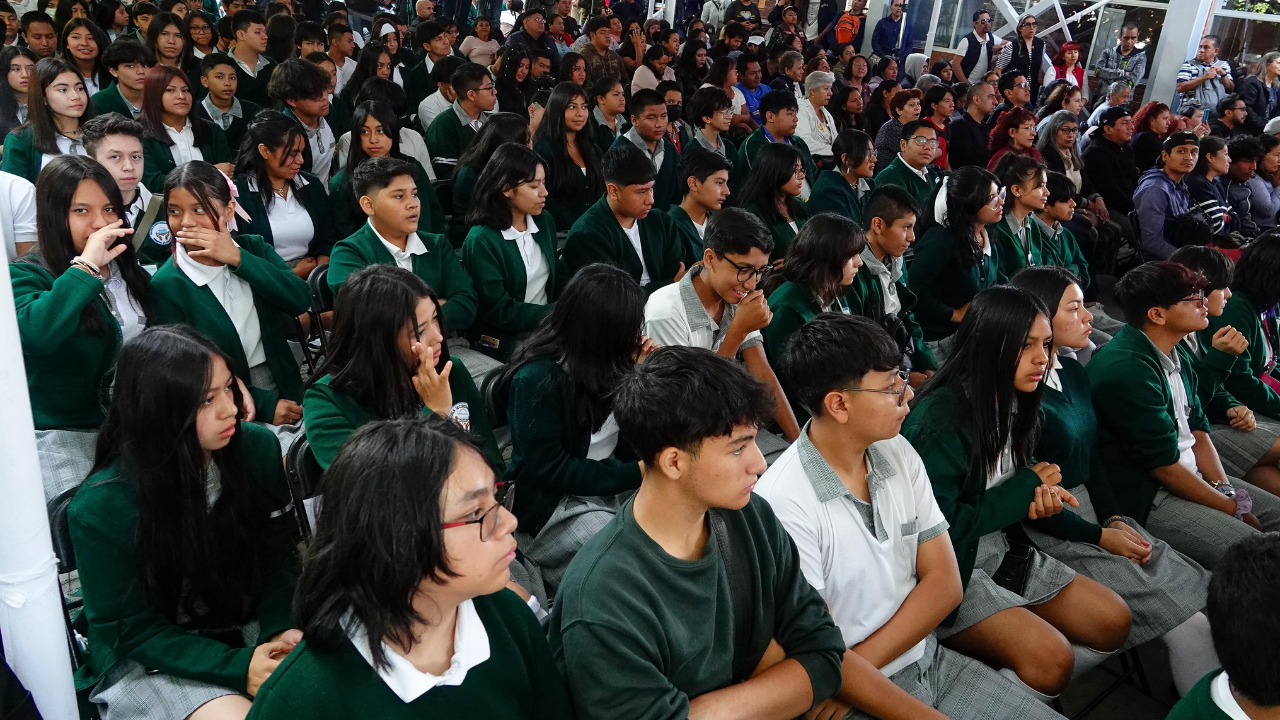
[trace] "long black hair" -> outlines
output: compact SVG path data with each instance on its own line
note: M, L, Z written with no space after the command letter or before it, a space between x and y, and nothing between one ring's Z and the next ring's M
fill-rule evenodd
M85 29L90 33L97 47L97 53L93 60L92 80L99 84L100 88L105 88L112 77L103 64L102 57L109 42L105 33L91 20L87 18L73 18L60 29L58 40L58 55L78 68L75 60L67 50L67 43L70 33L78 29Z
M124 206L117 184L105 167L85 156L61 155L51 160L39 174L36 186L37 205L36 212L38 242L36 252L24 255L18 262L35 262L57 278L69 269L71 260L79 254L73 243L69 221L72 200L81 182L89 180L97 183L115 209L118 217L124 219ZM131 297L140 305L144 316L150 317L149 275L138 263L132 244L127 237L116 241L126 248L113 262ZM97 303L89 303L81 312L79 326L80 330L98 332L105 330L106 325Z
M160 55L158 51L158 38L165 28L172 26L177 28L182 36L183 46L177 61L177 67L185 68L189 67L193 44L190 38L184 19L175 13L162 11L155 14L148 26L144 44L154 53L158 64L160 60ZM192 91L194 98L194 87Z
M421 298L430 298L437 311L442 338L448 335L437 294L421 279L408 270L389 265L372 265L357 271L344 283L334 306L334 326L330 341L330 355L312 377L331 375L330 387L348 395L375 417L382 419L403 417L421 411L423 403L412 382L412 375L401 354L398 337L405 327L416 324L416 308ZM447 340L442 339L438 371L449 361Z
M236 161L235 173L237 177L247 175L254 177L258 186L258 193L265 208L269 211L277 195L273 189L266 158L259 152L258 145L265 145L270 152L276 152L282 148L291 147L301 138L306 143L306 136L300 125L277 110L265 109L257 114L248 125Z
M85 13L85 18L92 18L94 14L88 0L62 0L55 10L53 18L53 24L57 33L61 36L62 32L67 24L73 20L81 18L74 18L71 14L73 7L77 5L81 6Z
M496 414L505 418L511 383L520 370L531 362L550 358L559 362L567 376L575 418L580 427L598 430L609 415L612 395L622 378L634 368L634 358L641 346L645 299L643 290L625 271L603 264L591 264L578 271L561 293L552 311L541 322L528 339L520 345L507 365L487 378L484 390Z
M999 186L999 181L995 174L976 166L964 166L955 171L947 180L945 191L946 203L946 217L941 223L935 216L934 222L943 225L954 238L956 258L961 267L971 267L979 261L983 251L974 227L979 223L978 214L990 201L990 192L992 185ZM933 213L932 206L928 212Z
M524 145L513 143L507 143L500 146L492 155L476 182L466 218L467 225L483 225L499 231L512 227L512 202L503 192L535 180L538 166L545 165L536 153Z
M587 94L582 87L569 81L557 83L550 96L543 117L534 135L534 141L545 140L550 144L553 153L548 170L548 189L552 196L559 198L571 198L578 193L576 177L582 170L571 158L568 152L568 132L564 117L568 104L576 98L587 100ZM593 122L589 119L583 128L575 134L575 145L586 167L588 194L593 198L604 194L605 186L599 153L595 144Z
M34 148L44 154L62 154L56 143L59 133L53 111L49 106L45 97L45 91L61 74L72 73L78 81L83 82L81 75L74 64L60 58L43 58L37 63L32 75L28 91L28 116L22 127L31 127L31 138ZM84 112L78 120L81 125L95 115L93 103L88 101L88 93L86 88L86 104Z
M212 452L211 462L220 473L221 493L210 507L207 498L207 457L196 432L196 419L208 393L217 357L230 368L232 362L216 345L186 325L151 327L123 346L118 357L112 402L97 439L94 472L119 462L122 476L136 489L138 499L137 540L139 571L151 604L172 623L187 617L198 627L221 630L241 625L252 618L265 574L265 532L267 517L263 499L243 459L240 426L224 448ZM244 408L237 382L230 383L237 407Z
M39 62L39 58L29 49L15 44L0 49L0 72L4 73L5 79L0 82L0 137L6 135L20 125L17 117L19 102L7 80L10 66L14 59L20 56L29 60L34 64ZM34 67L29 84L29 88L34 87Z
M400 121L394 110L389 104L378 101L369 101L359 104L353 113L351 122L352 134L346 166L348 180L352 179L355 169L369 157L360 142L360 134L367 120L371 117L383 124L383 130L391 142L389 157L404 159L404 155L400 151Z
M763 218L770 223L780 220L782 216L777 206L784 202L788 204L793 219L797 216L799 204L795 198L788 195L781 189L795 174L796 165L802 162L801 154L791 145L783 143L770 143L760 149L751 163L750 172L740 191L736 196L736 205L744 208L752 204L757 205Z
M1014 383L1019 362L1033 324L1040 315L1051 321L1053 315L1040 299L1026 290L1006 285L986 289L974 298L956 334L953 353L921 390L911 404L916 405L931 394L945 387L963 396L972 444L966 492L979 492L988 478L998 470L1001 453L1010 446L1015 466L1028 465L1040 434L1040 403L1043 385L1030 392L1017 391Z
M851 169L859 167L865 163L867 158L874 150L874 141L868 134L860 130L851 128L845 128L840 131L832 144L832 148L837 170ZM847 156L848 162L844 162Z
M516 143L528 146L530 138L528 120L514 113L501 112L490 115L484 125L464 151L458 157L457 168L470 167L482 169L500 146L505 143Z
M377 68L381 55L386 55L391 61L391 54L381 42L368 42L359 53L355 68L340 94L343 99L354 104L356 98L362 87L365 80L377 76Z
M268 39L265 54L277 62L282 62L296 56L298 52L295 40L297 22L290 14L280 13L267 20L266 25Z
M1263 233L1245 248L1236 264L1231 289L1247 294L1258 313L1266 312L1274 308L1280 301L1280 230L1273 229Z
M784 279L807 286L825 307L836 301L843 293L842 281L844 266L851 258L860 254L866 246L865 234L858 224L847 218L833 213L820 213L810 218L787 249L781 274Z

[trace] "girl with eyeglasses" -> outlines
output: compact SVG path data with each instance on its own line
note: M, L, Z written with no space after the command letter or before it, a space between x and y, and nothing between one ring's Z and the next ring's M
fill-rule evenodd
M3 144L4 152L1 169L35 183L42 168L60 154L86 155L80 139L82 122L92 118L95 113L81 76L75 66L65 60L45 57L36 64L29 84L26 121L7 135Z
M1048 701L1067 685L1075 663L1073 644L1103 655L1115 651L1126 641L1131 621L1128 607L1114 591L1081 575L1005 528L1020 527L1025 520L1063 523L1061 516L1077 508L1079 503L1062 485L1061 467L1034 457L1042 432L1041 407L1045 377L1051 367L1054 335L1050 312L1039 298L1022 289L1002 285L979 293L956 334L954 353L918 393L901 431L920 455L947 523L965 590L960 606L936 630L937 637L946 646L1007 670L1001 673Z
M683 154L689 152L694 146L714 152L731 163L736 157L737 149L726 136L730 129L733 116L732 103L732 96L721 88L704 86L696 90L689 99L686 108L688 121L693 125L692 142L682 149Z
M751 171L741 189L731 197L736 205L761 218L769 229L775 244L771 259L776 260L784 256L791 243L809 219L810 210L799 198L806 171L800 153L789 144L770 143L762 146L753 158Z
M207 13L198 10L189 12L184 18L187 26L188 36L191 40L191 54L194 59L201 60L207 55L217 52L218 33L216 27L216 20Z
M181 69L158 63L147 72L144 82L143 106L137 119L145 131L143 144L145 167L143 182L148 188L163 188L169 172L192 160L202 160L212 164L229 177L234 172L233 157L226 140L225 131L217 124L193 114L194 99L187 76Z

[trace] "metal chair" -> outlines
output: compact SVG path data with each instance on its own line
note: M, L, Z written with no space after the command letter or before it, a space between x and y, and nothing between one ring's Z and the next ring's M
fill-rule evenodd
M300 535L305 540L311 536L312 528L307 513L305 501L317 496L323 471L310 450L305 434L299 435L290 446L285 458L285 472L294 512Z
M321 318L322 314L333 310L334 295L326 280L329 269L329 263L317 265L308 276L307 281L312 293L312 303L309 312L312 323L312 330L319 341L320 352L323 356L327 356L327 338L325 334Z
M69 505L80 487L76 486L63 492L48 502L47 506L50 524L52 545L57 561L57 572L59 576L59 594L66 627L68 646L74 670L83 664L81 648L72 624L71 610L81 607L83 601L77 598L69 599L61 586L61 577L76 571L75 551L70 536L68 513Z

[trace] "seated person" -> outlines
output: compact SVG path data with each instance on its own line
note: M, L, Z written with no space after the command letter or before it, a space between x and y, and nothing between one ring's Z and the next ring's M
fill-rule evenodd
M533 134L533 148L542 159L547 169L547 209L559 229L567 231L605 192L605 182L602 175L601 158L608 148L601 150L592 141L591 132L587 129L588 115L585 98L580 88L572 83L562 82L551 93L541 120Z
M1047 308L1033 295L1018 288L999 286L978 294L955 336L954 351L917 398L901 431L922 459L956 550L965 591L960 606L937 628L938 639L951 648L1004 669L1001 673L1043 696L1057 696L1070 680L1075 662L1072 645L1083 646L1086 654L1110 654L1126 642L1131 622L1130 612L1118 594L1025 543L1012 544L1004 529L1023 521L1054 517L1077 502L1062 486L1059 465L1032 459L1039 426L1040 385L1050 361L1052 330Z
M751 171L736 191L735 204L763 221L772 235L774 248L771 257L776 260L784 256L797 235L809 219L810 210L801 197L806 179L803 158L793 146L779 143L765 145L756 150Z
M1214 629L1214 646L1223 668L1204 676L1172 709L1166 720L1229 720L1243 718L1265 718L1280 711L1280 693L1275 685L1280 639L1272 620L1278 599L1274 579L1280 570L1280 535L1271 533L1250 537L1236 544L1215 570L1209 589L1206 612Z
M937 131L928 120L915 120L904 125L899 143L899 153L875 178L875 186L896 185L907 190L921 207L926 207L935 191L942 183L942 174L938 167L930 164L937 149Z
M112 43L102 50L101 63L115 79L109 86L93 94L90 99L97 114L116 112L130 119L136 119L142 108L145 77L148 69L157 63L153 53L140 42L124 39Z
M509 362L486 382L486 393L498 415L510 421L512 454L507 479L520 485L513 508L523 532L536 537L565 496L611 496L638 488L642 470L627 446L618 444L618 427L610 408L610 400L622 380L653 345L642 336L644 294L623 270L596 263L573 275L550 313L527 340L520 344Z
M163 245L152 238L150 230L154 224L165 220L161 213L164 198L159 194L153 194L141 181L145 164L143 145L144 131L139 123L118 113L106 113L86 122L83 127L81 139L87 154L110 172L120 192L124 207L123 215L134 232L134 237L145 238L135 249L141 263L161 264L171 256L173 250L166 235L156 234L166 240Z
M1070 271L1076 278L1081 287L1087 291L1091 283L1091 275L1088 262L1068 224L1076 214L1075 187L1069 177L1061 173L1049 171L1046 178L1047 199L1044 207L1034 213L1032 222L1038 225L1042 237L1041 256L1043 264L1061 267ZM1094 341L1101 344L1111 337L1094 329Z
M772 412L772 395L737 363L698 347L662 348L622 381L613 401L622 437L642 456L645 474L638 491L606 526L586 542L570 564L549 621L548 632L552 652L566 677L577 718L681 718L687 715L788 718L802 715L837 692L841 682L840 657L846 647L820 596L805 579L792 542L764 500L750 492L767 465L755 443L757 428Z
M688 122L692 124L691 141L682 149L682 153L688 153L694 146L714 152L731 163L737 159L737 149L727 137L733 116L733 96L719 87L699 87L690 97L685 108L685 112Z
M453 73L450 84L457 96L452 105L452 112L441 112L426 129L425 140L438 179L446 179L452 176L458 159L474 138L478 131L487 121L496 104L496 94L492 76L487 68L475 63L465 63ZM507 112L515 110L508 107Z
M768 91L760 101L759 112L763 123L746 138L739 149L733 172L735 185L742 185L753 172L759 150L769 144L778 143L789 145L799 153L803 167L802 187L799 199L808 201L811 191L810 178L818 178L817 167L806 144L795 134L798 123L798 103L795 95L785 91Z
M1144 173L1133 196L1140 231L1139 246L1143 257L1155 260L1167 259L1177 247L1188 243L1177 235L1177 223L1169 222L1189 212L1191 199L1190 194L1183 180L1195 167L1199 152L1199 139L1193 132L1179 131L1170 135L1163 143L1162 162Z
M1090 398L1090 383L1082 364L1060 350L1085 348L1090 340L1092 316L1085 306L1083 290L1074 276L1063 268L1048 266L1022 270L1011 283L1039 297L1052 315L1053 361L1041 391L1041 433L1035 449L1037 459L1057 464L1062 470L1062 484L1080 504L1055 516L1024 523L1023 529L1041 551L1117 592L1130 608L1133 620L1127 645L1133 647L1159 637L1168 648L1170 665L1178 692L1185 693L1206 672L1216 666L1216 658L1204 651L1210 644L1208 623L1201 611L1209 578L1207 571L1146 531L1138 521L1121 514L1107 475L1093 447L1098 429Z
M40 171L59 155L85 155L82 143L72 137L79 134L86 114L93 115L83 80L76 66L67 60L48 57L31 71L27 96L27 116L24 122L5 137L2 145L4 152L0 170L16 175L36 185Z
M451 243L460 248L471 228L465 220L472 203L476 181L495 152L503 143L514 143L529 146L530 133L528 121L514 113L494 113L471 144L460 156L453 176L452 193L452 210L447 227Z
M1112 483L1121 513L1138 521L1155 536L1210 570L1235 541L1262 530L1280 530L1280 498L1225 473L1210 435L1193 365L1180 341L1187 335L1208 328L1203 276L1173 262L1152 262L1129 271L1121 278L1114 291L1128 323L1086 365L1098 422L1098 451Z
M188 324L216 344L229 359L231 371L246 385L250 396L244 402L258 421L275 425L294 425L302 418L302 383L298 363L287 343L292 330L284 319L302 314L310 307L311 293L306 281L294 274L278 253L261 236L238 232L234 240L228 228L235 224L236 205L225 179L215 167L202 161L191 161L171 173L165 192L168 225L176 243L172 261L161 266L151 282L155 324Z
M1222 181L1225 185L1228 202L1236 222L1232 229L1239 232L1246 238L1251 238L1259 234L1259 227L1254 220L1253 201L1254 193L1249 181L1256 175L1259 164L1264 159L1266 152L1261 142L1252 136L1235 137L1229 142L1227 150L1230 161L1227 174Z
M1092 132L1090 139L1081 152L1084 163L1084 173L1102 198L1110 217L1124 228L1126 235L1133 235L1127 215L1134 210L1134 193L1140 180L1135 157L1130 144L1134 134L1132 113L1126 107L1112 107L1101 114L1099 127Z
M238 153L250 123L262 108L253 102L236 97L238 82L237 67L232 57L222 53L211 53L200 60L200 83L208 93L195 108L196 115L217 125L225 132L228 145L234 154Z
M718 154L692 144L682 154L680 172L684 194L680 204L673 207L667 212L693 257L701 257L705 248L706 226L712 214L720 210L730 194L729 183L730 162Z
M484 400L463 363L448 352L441 300L421 278L401 268L376 265L354 272L347 287L337 297L329 355L305 391L303 403L309 448L322 469L329 466L342 444L356 429L369 422L432 413L455 420L475 434L489 464L499 473L503 470Z
M896 341L873 321L857 316L823 314L799 329L780 363L780 372L813 416L798 440L779 457L759 481L754 492L767 501L796 545L803 575L825 600L845 641L841 690L819 708L820 716L838 718L980 718L1018 720L1061 718L1056 712L983 663L939 645L932 632L960 602L964 594L948 528L919 455L899 433L912 393L899 367L901 356Z
M629 143L640 149L651 163L655 172L654 196L653 205L655 209L665 212L670 206L679 204L682 197L678 183L680 178L679 166L680 153L666 136L668 122L665 99L657 91L644 89L636 92L631 99L631 128L614 142L612 147Z
M478 300L477 318L467 334L473 347L504 362L509 358L519 342L529 335L552 310L560 289L568 279L563 263L558 257L555 224L550 214L543 211L547 196L545 167L537 154L523 144L507 143L501 145L488 157L483 171L476 183L466 222L471 228L461 252L462 265L474 281ZM480 137L496 122L491 120Z
M623 269L648 293L680 280L694 260L687 245L683 243L670 218L664 213L651 211L654 203L653 190L656 175L652 164L640 149L629 143L618 143L605 154L602 167L607 192L572 225L562 251L562 256L569 272L574 273L591 263L607 263Z
M445 236L421 231L419 221L423 205L418 192L418 168L406 161L389 157L375 157L367 160L354 170L351 180L352 190L367 220L357 231L334 246L327 276L329 286L336 296L349 275L360 268L375 264L393 265L413 272L438 294L445 326L450 331L464 332L475 319L476 294L472 283Z
M317 65L294 57L272 67L271 80L267 86L272 100L281 107L285 115L297 121L304 130L308 141L304 149L302 171L313 175L328 184L333 171L338 134L326 119L330 109L329 93L331 82L329 74ZM244 82L245 75L240 68L240 83Z
M174 717L244 718L251 709L251 698L303 636L295 626L291 604L297 577L297 532L278 441L269 430L238 420L247 409L228 356L190 327L152 327L124 345L117 361L112 405L102 428L104 451L69 506L68 523L79 572L88 629L87 662L81 669L80 681L92 687L89 698L103 717L139 717L157 703Z
M614 77L606 76L595 79L590 88L593 102L590 120L596 140L599 153L602 157L618 138L622 137L631 127L627 120L627 98L623 84Z
M424 137L427 130L436 117L452 107L453 102L457 100L457 96L451 84L452 74L467 61L452 55L441 58L434 66L430 74L430 82L436 89L417 105L417 121Z
M851 313L867 317L886 327L902 327L891 331L902 350L910 372L909 381L913 388L919 388L936 370L937 364L925 343L921 329L915 318L916 297L904 280L905 269L902 257L915 241L915 229L920 207L905 189L890 185L874 190L867 199L864 213L866 244L861 253L862 267L845 293L845 301ZM885 319L894 316L898 322Z
M874 186L874 166L877 159L873 140L864 132L850 127L840 131L832 144L834 167L828 170L823 170L815 180L809 207L810 213L834 212L865 226L863 207Z
M165 179L175 168L193 160L201 160L212 164L229 177L234 171L233 156L221 127L191 112L194 102L192 91L184 73L179 69L164 65L157 65L146 72L144 102L138 120L144 131L143 147L145 162L143 182L158 193L165 187Z
M26 253L36 246L38 241L36 209L35 185L23 178L9 173L0 172L0 214L0 233L6 262L12 262Z
M305 639L275 670L256 696L251 716L257 720L300 717L332 719L378 715L411 718L470 717L557 718L570 716L568 696L536 617L516 594L504 588L510 575L506 555L514 553L516 520L502 504L508 487L496 483L473 436L446 420L415 417L372 423L354 432L325 474L324 505L298 584L298 620ZM386 551L370 554L371 544Z
M1045 240L1042 226L1032 220L1035 213L1044 209L1047 203L1047 174L1043 164L1028 156L1010 153L998 160L993 170L1006 194L1003 219L993 225L998 269L1001 278L1006 280L1023 268L1047 264L1044 257Z
M270 107L269 100L281 100L271 91L270 80L281 67L265 54L268 37L263 16L254 9L245 9L232 14L233 56L237 62L237 96L261 107ZM285 82L290 82L292 78L287 78Z
M1232 231L1238 223L1229 202L1225 184L1232 159L1228 153L1227 141L1220 137L1209 136L1199 140L1199 153L1196 166L1184 179L1190 198L1190 209L1204 214L1214 235Z

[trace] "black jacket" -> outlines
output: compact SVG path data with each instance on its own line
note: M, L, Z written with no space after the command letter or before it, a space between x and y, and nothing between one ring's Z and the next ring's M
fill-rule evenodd
M1248 116L1244 124L1249 133L1254 135L1262 133L1266 123L1276 112L1277 108L1269 108L1270 93L1262 80L1255 76L1249 76L1242 81L1237 88L1237 92L1244 103L1248 112Z
M1099 130L1093 137L1083 154L1085 165L1084 172L1101 195L1109 210L1113 212L1128 213L1134 209L1133 195L1138 185L1139 175L1132 149L1127 145L1119 145L1106 139Z
M1144 172L1150 168L1155 167L1161 156L1163 148L1161 139L1152 132L1138 132L1133 138L1130 143L1139 172Z
M966 111L959 121L952 122L949 127L950 136L947 146L948 159L953 170L957 170L961 167L971 165L986 168L990 158L989 143L989 131L984 125L977 122Z
M1078 205L1083 205L1082 200L1089 200L1099 193L1094 186L1087 172L1081 171L1081 187L1076 199ZM1050 151L1042 153L1044 166L1050 171L1065 174L1065 162L1058 152Z

